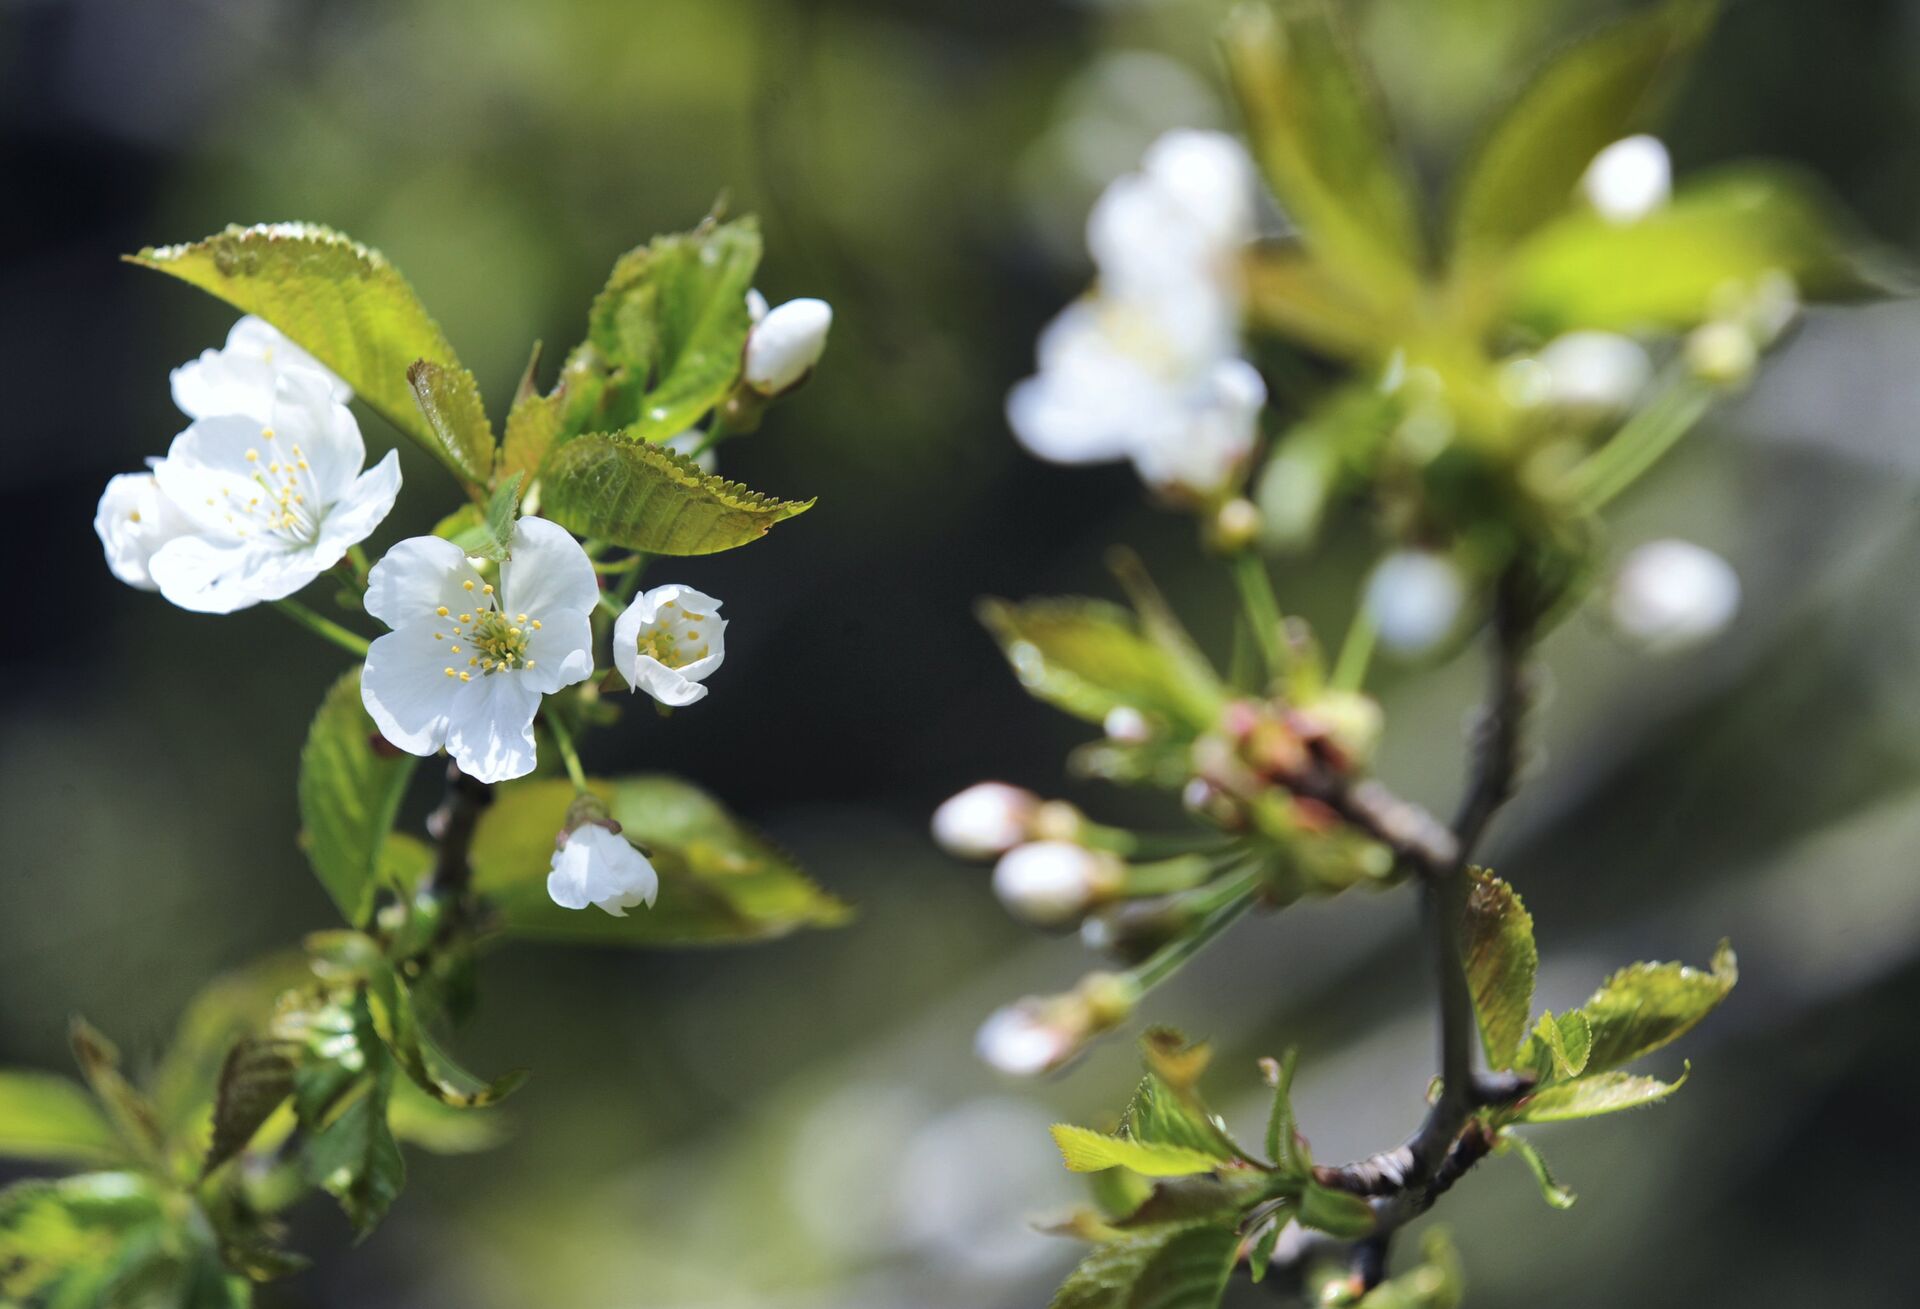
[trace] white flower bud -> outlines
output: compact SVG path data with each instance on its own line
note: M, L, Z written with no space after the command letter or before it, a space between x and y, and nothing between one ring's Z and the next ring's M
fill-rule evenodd
M757 326L767 315L770 307L764 295L756 288L750 288L746 294L745 301L749 313L750 323Z
M1705 381L1720 385L1734 385L1746 380L1758 364L1758 349L1749 330L1740 324L1729 321L1713 321L1701 325L1688 335L1683 349L1686 362L1695 375Z
M547 887L551 899L565 909L580 910L591 904L616 917L624 917L626 909L641 904L652 906L658 893L659 879L648 859L610 825L588 820L566 834L553 857Z
M1387 556L1375 568L1367 581L1363 602L1374 623L1382 645L1401 655L1417 655L1429 652L1443 642L1456 627L1466 598L1466 584L1452 562L1440 554L1406 549Z
M1593 159L1581 181L1581 188L1594 208L1607 221L1624 224L1639 220L1666 203L1671 191L1671 162L1665 146L1655 137L1643 134L1629 137L1607 146Z
M983 782L962 790L939 806L932 817L932 831L935 841L950 854L963 859L994 859L1028 839L1041 802L1037 796L1026 790L998 782Z
M748 385L765 396L775 396L800 383L822 357L832 321L832 309L824 300L805 298L788 301L769 311L752 329L745 350L744 376Z
M1631 406L1648 384L1653 370L1646 352L1635 340L1612 332L1577 331L1560 336L1543 347L1536 358L1547 371L1546 402L1568 409L1604 413L1618 412Z
M1106 714L1103 720L1103 730L1108 739L1118 744L1135 745L1144 744L1153 738L1152 727L1143 713L1129 706L1117 706Z
M979 1058L999 1072L1014 1077L1033 1077L1056 1068L1068 1061L1080 1046L1080 1034L1053 1020L1045 1003L1027 999L997 1010L980 1026L975 1039L975 1050Z
M1065 926L1077 921L1087 909L1121 880L1114 869L1095 852L1065 841L1041 841L1015 847L1000 859L993 873L994 892L1012 914L1038 926L1052 927Z
M1740 583L1729 563L1713 552L1687 541L1669 539L1646 543L1628 554L1615 577L1611 598L1611 615L1620 632L1650 651L1663 654L1696 645L1718 634L1731 622L1740 604Z

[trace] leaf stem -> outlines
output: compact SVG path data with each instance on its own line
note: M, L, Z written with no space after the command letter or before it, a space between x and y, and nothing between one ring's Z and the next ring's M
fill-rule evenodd
M1283 635L1283 620L1268 570L1257 551L1248 548L1234 556L1232 565L1243 608L1270 677L1277 677L1286 669L1287 657Z
M1204 916L1193 931L1170 942L1129 972L1128 976L1142 995L1172 977L1191 959L1238 920L1253 904L1266 871L1256 862L1237 874L1220 880L1215 886L1194 894L1194 905Z
M274 608L297 624L358 658L365 659L370 647L370 641L325 617L297 601L290 599L282 599L271 602Z
M578 792L585 793L588 788L587 780L571 733L557 714L542 715L541 720L553 738L569 777Z
M1594 513L1639 479L1700 420L1717 392L1681 371L1670 378L1652 400L1626 421L1614 436L1568 474L1566 496L1580 513Z
M1330 679L1330 689L1349 692L1359 691L1363 687L1376 645L1377 626L1369 610L1363 606L1354 615L1348 627Z

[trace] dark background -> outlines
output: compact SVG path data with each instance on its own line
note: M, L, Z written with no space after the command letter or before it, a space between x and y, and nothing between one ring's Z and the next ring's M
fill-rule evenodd
M757 435L722 452L730 476L820 505L749 550L655 567L727 602L730 654L708 701L667 721L639 711L585 746L590 769L671 768L714 789L863 909L854 927L750 950L648 954L511 948L488 960L469 1062L534 1067L503 1149L467 1159L412 1155L409 1190L386 1227L354 1251L337 1216L315 1203L298 1233L319 1268L261 1297L282 1306L1010 1306L1038 1304L1075 1251L1024 1224L1075 1197L1043 1128L1119 1107L1133 1057L1119 1040L1055 1084L1002 1085L970 1058L972 1028L1001 1001L1068 984L1089 961L1006 920L978 871L949 864L923 838L925 815L946 792L987 775L1071 795L1111 821L1151 819L1138 797L1061 784L1057 758L1084 733L1022 696L969 613L976 595L1109 590L1099 558L1110 542L1134 543L1203 637L1225 629L1229 589L1180 519L1152 511L1125 469L1058 470L1021 456L999 413L1042 322L1084 282L1077 232L1089 200L1161 127L1228 122L1209 42L1221 6L1203 3L382 0L0 0L0 360L8 382L0 465L7 631L0 674L0 1060L62 1069L67 1016L82 1012L147 1061L200 981L332 920L293 840L296 745L340 659L268 611L205 619L114 582L89 527L99 488L172 438L166 370L223 338L232 313L199 293L116 262L118 253L257 220L320 220L383 249L409 276L500 410L535 337L563 350L620 250L699 219L719 192L766 223L765 292L832 300L834 341L817 378ZM1920 602L1916 597L1920 313L1897 305L1814 314L1752 393L1720 414L1619 510L1616 545L1677 533L1721 549L1742 572L1747 607L1719 644L1674 661L1635 656L1582 613L1557 635L1529 792L1498 828L1494 864L1526 893L1543 938L1542 1002L1563 1007L1632 957L1705 959L1722 933L1740 947L1744 978L1727 1008L1681 1048L1698 1072L1669 1106L1535 1137L1584 1199L1570 1215L1547 1211L1517 1163L1493 1161L1447 1200L1477 1305L1905 1305L1914 1219L1911 1016L1920 997ZM1323 1158L1370 1152L1409 1127L1432 1064L1423 972L1404 895L1319 905L1247 927L1151 1003L1150 1014L1218 1041L1214 1097L1243 1123L1261 1115L1252 1056L1302 1044L1301 1120ZM1920 181L1920 5L1892 0L1733 3L1677 110L1669 137L1679 170L1752 154L1787 158L1824 178L1878 238L1912 252ZM1352 8L1422 173L1437 182L1535 56L1611 5L1535 0L1375 0ZM1476 671L1469 658L1437 670L1383 669L1389 779L1436 804L1448 799ZM1339 622L1375 546L1357 522L1280 575L1290 608ZM406 495L374 546L431 525L453 488L409 447ZM364 416L376 452L394 434Z

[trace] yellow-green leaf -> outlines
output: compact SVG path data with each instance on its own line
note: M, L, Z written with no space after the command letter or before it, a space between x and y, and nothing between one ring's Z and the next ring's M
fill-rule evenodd
M1540 1090L1519 1103L1509 1120L1517 1122L1539 1123L1585 1119L1649 1105L1664 1099L1679 1089L1688 1078L1684 1070L1681 1077L1670 1083L1655 1078L1619 1072L1603 1073L1560 1083Z
M776 524L808 510L814 502L780 501L700 470L693 462L654 443L618 435L590 434L565 442L549 457L542 481L541 512L574 532L652 554L701 555L731 549L759 539Z
M1721 943L1707 972L1676 963L1641 963L1619 971L1606 980L1581 1009L1591 1029L1591 1046L1586 1068L1589 1074L1618 1068L1677 1039L1703 1020L1730 992L1738 980L1737 960L1729 944Z
M92 1097L80 1085L65 1077L28 1070L0 1069L0 1158L97 1167L126 1158L126 1149Z
M377 885L382 850L414 766L414 757L397 752L379 754L372 743L378 731L362 707L358 667L334 682L313 721L301 757L298 793L303 828L302 842L318 878L350 924L365 924Z
M979 606L980 619L996 637L1020 681L1031 694L1077 716L1099 723L1113 708L1129 706L1191 731L1205 730L1216 722L1225 700L1225 689L1148 637L1133 614L1112 604L1090 599L1035 600L1019 603L988 599Z
M1187 1147L1108 1135L1065 1124L1056 1124L1050 1130L1068 1169L1078 1172L1095 1172L1118 1166L1149 1177L1173 1177L1212 1172L1220 1166L1220 1160L1210 1153Z
M466 369L419 359L408 368L406 375L421 413L442 448L442 459L473 484L486 483L494 464L496 442L476 380Z
M1510 1068L1528 1028L1538 959L1530 916L1513 888L1486 870L1470 869L1470 885L1462 928L1462 944L1465 966L1488 1063L1496 1069Z

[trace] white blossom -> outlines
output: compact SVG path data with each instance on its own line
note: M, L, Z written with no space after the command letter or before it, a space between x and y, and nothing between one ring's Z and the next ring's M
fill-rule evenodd
M1376 628L1381 644L1402 655L1418 655L1434 649L1454 631L1466 598L1466 586L1457 568L1444 556L1420 550L1402 550L1389 555L1378 563L1366 583L1363 603Z
M395 545L370 571L366 611L394 630L372 643L361 680L364 705L387 740L412 754L429 755L444 746L462 771L482 782L501 782L530 772L536 760L533 724L542 696L586 679L593 672L590 615L599 593L591 561L567 530L540 518L523 517L516 523L496 589L452 542L432 536L410 538Z
M1546 371L1546 402L1568 409L1602 413L1618 412L1631 406L1647 386L1653 370L1645 349L1628 337L1616 333L1597 331L1574 331L1555 338L1540 350L1536 358Z
M648 859L613 827L588 820L566 834L554 855L547 883L548 894L561 907L577 911L593 904L612 916L624 917L626 909L639 905L652 906L658 893L659 877Z
M1044 1005L1031 1001L1023 1001L998 1009L979 1027L975 1040L975 1052L987 1064L1003 1074L1019 1077L1032 1077L1056 1068L1068 1061L1078 1049L1081 1041L1079 1033L1052 1019Z
M1731 566L1716 553L1684 540L1666 539L1646 543L1632 550L1621 563L1612 587L1611 614L1619 631L1652 652L1669 653L1702 643L1721 632L1737 614L1741 592L1739 580Z
M1131 706L1119 705L1109 710L1103 719L1102 728L1104 735L1110 740L1118 744L1135 745L1145 744L1152 739L1153 733L1152 727L1145 715Z
M279 377L289 371L311 372L324 379L333 399L343 405L352 399L352 389L310 355L262 319L247 314L233 326L222 349L204 351L198 359L174 370L170 378L175 404L191 418L205 418L238 413L269 423Z
M1039 926L1062 926L1078 920L1099 899L1113 889L1120 879L1115 869L1094 852L1067 841L1038 841L1013 848L1000 859L993 873L993 888L1000 901L1015 915Z
M984 859L997 857L1028 838L1041 803L1038 796L1027 790L998 782L980 782L961 791L938 806L931 821L934 840L948 853L963 859Z
M705 697L710 689L701 683L723 663L726 620L717 615L722 602L690 587L669 583L639 595L615 622L612 639L614 663L633 690L644 690L664 706L687 706Z
M1624 224L1640 220L1666 203L1671 191L1671 162L1666 148L1658 138L1643 134L1616 141L1596 154L1581 180L1581 188L1594 209L1609 222Z
M786 302L764 313L753 325L745 348L744 377L748 386L766 396L778 395L801 382L823 356L833 315L831 308L823 299L803 298Z
M363 471L365 448L357 423L318 371L291 368L277 374L273 401L265 419L238 412L198 418L174 440L166 457L154 463L154 486L177 514L167 539L158 543L146 565L152 582L171 603L199 612L224 613L293 594L331 567L387 517L402 483L397 453L391 451L376 467Z
M193 523L160 492L155 477L150 472L122 474L111 478L97 508L93 526L102 543L110 570L120 581L143 590L158 590L150 571L150 559L162 546L192 529Z

